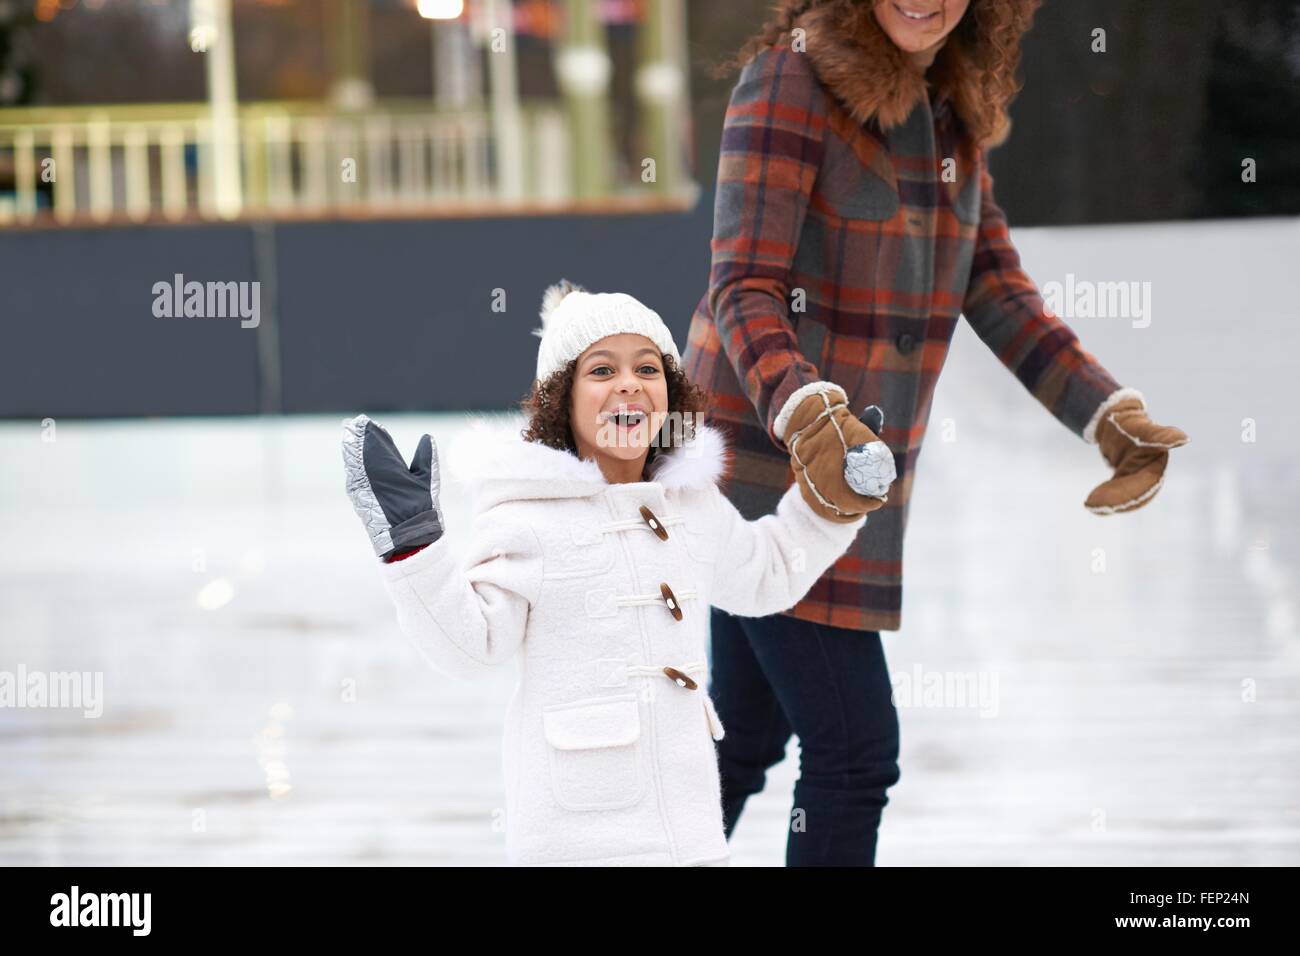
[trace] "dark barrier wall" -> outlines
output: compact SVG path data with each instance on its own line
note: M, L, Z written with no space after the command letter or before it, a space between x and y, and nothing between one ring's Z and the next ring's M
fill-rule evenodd
M622 215L178 226L23 231L0 234L0 307L4 314L0 350L0 417L16 418L413 410L496 409L522 399L535 373L540 297L546 285L565 277L596 291L628 291L661 313L683 351L691 312L707 286L713 195L705 193L690 212ZM260 281L260 325L242 328L240 318L155 318L155 282L172 283L177 272L187 281ZM502 289L506 311L492 311Z
M255 279L250 228L233 226L20 231L0 235L0 417L115 416L246 413L258 410L256 339L254 330L241 329L238 320L162 319L153 317L153 285L179 272L188 278L246 281Z

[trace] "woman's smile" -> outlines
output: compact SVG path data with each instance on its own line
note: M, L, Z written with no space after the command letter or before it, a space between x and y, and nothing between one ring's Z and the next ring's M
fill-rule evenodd
M892 7L906 20L915 23L925 23L939 16L940 10L937 9L929 12L918 11L907 8L897 3L891 3Z
M870 0L872 13L880 27L892 43L909 56L915 66L923 72L931 65L948 36L965 14L971 0Z

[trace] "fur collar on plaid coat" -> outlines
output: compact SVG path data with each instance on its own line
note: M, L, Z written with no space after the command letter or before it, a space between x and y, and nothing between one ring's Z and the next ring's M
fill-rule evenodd
M933 85L935 113L940 113L948 106L969 126L975 111L974 92L955 82L956 68L966 56L956 35L948 36L941 54L927 75L918 71L878 25L868 3L854 4L846 13L833 5L816 6L797 17L793 26L804 31L805 50L820 81L840 102L859 124L875 119L883 130L901 125L919 102L926 98ZM985 145L994 145L1004 140L1009 128L1005 126Z

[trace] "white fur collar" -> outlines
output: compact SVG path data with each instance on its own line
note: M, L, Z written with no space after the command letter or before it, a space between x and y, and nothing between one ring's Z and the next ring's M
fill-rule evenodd
M520 499L587 497L604 491L610 486L595 461L521 438L523 419L496 419L475 415L466 431L451 442L441 467L457 481L471 489L477 511L503 500ZM704 488L719 482L728 468L731 455L723 433L711 425L697 424L694 439L679 447L661 448L651 466L651 480L667 489Z

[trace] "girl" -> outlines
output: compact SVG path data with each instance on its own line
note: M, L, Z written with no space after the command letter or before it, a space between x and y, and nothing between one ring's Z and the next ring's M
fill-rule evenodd
M903 537L912 483L940 370L960 315L1044 408L1084 441L1096 444L1114 473L1083 502L1095 514L1108 515L1144 507L1161 487L1170 449L1187 442L1183 431L1151 422L1141 392L1121 386L1044 305L1009 239L1006 219L994 199L986 151L1006 137L1020 42L1039 0L785 0L731 65L743 67L726 112L717 182L710 282L691 322L685 358L687 375L715 397L715 415L736 448L737 479L727 493L745 517L767 512L784 491L791 419L820 394L888 407L893 426L880 435L896 455L901 481L867 534L793 608L760 620L712 611L712 694L730 733L719 748L728 835L748 796L762 789L766 769L781 760L792 732L801 738L801 773L793 798L804 823L787 834L788 865L872 865L886 790L898 780L898 725L879 632L901 627Z
M826 402L799 425L798 483L778 502L775 513L747 523L718 491L728 453L720 432L698 421L705 399L684 376L673 338L657 314L625 294L593 294L563 281L544 295L536 380L525 405L531 416L522 435L477 422L451 452L451 466L472 491L474 519L469 553L458 564L443 530L438 451L426 433L409 469L385 431L363 415L345 423L343 447L348 493L370 536L402 629L435 669L469 679L518 657L521 677L505 717L506 853L513 864L721 865L729 859L714 743L725 735L707 693L705 648L710 604L740 615L768 615L793 605L854 539L894 478L892 457L868 425L852 417L842 403Z

